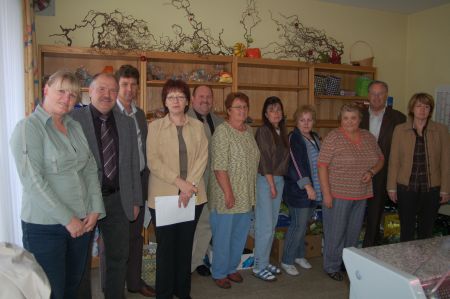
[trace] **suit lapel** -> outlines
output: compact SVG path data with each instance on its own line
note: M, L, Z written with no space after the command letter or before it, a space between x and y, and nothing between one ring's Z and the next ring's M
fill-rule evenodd
M87 107L84 111L84 116L85 120L82 125L85 126L86 139L87 139L90 146L92 152L97 163L97 165L101 165L101 161L100 156L97 139L96 137L95 130L93 122L92 114L89 106L87 106Z
M125 154L125 150L126 142L124 142L126 139L127 131L125 127L124 129L124 124L123 117L127 117L120 112L115 109L113 111L117 132L118 132L119 150L119 168L120 170L120 165L122 162L122 158Z
M378 140L383 140L384 136L388 130L388 128L391 124L392 126L390 118L391 110L386 107L385 112L383 116L382 122L381 124L380 131L379 135Z

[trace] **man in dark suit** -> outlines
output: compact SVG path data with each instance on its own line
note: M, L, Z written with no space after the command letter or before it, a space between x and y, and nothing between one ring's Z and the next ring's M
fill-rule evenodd
M118 84L116 78L111 74L102 73L95 76L89 88L89 93L91 100L91 105L73 111L72 117L80 123L98 166L98 175L102 188L102 192L106 213L106 217L97 223L104 242L106 263L105 298L123 298L129 248L129 228L130 222L135 220L142 205L142 191L139 164L139 158L135 123L133 119L114 110L118 93Z
M363 243L363 247L373 246L379 244L380 240L380 222L386 199L388 198L386 189L387 173L392 138L394 127L406 121L405 115L389 106L386 105L388 94L388 85L382 81L373 81L368 88L369 108L363 111L363 118L361 122L360 127L368 130L377 138L378 144L382 151L385 159L384 165L381 171L374 175L373 180L373 188L374 198L368 201L366 225L366 231Z
M216 127L223 122L223 119L213 113L213 92L210 86L204 85L199 85L194 88L192 95L191 107L188 111L188 115L203 122L208 141L210 141ZM209 268L204 265L203 260L211 239L211 230L209 222L209 211L207 207L203 207L197 223L196 231L195 231L192 254L191 269L192 273L195 269L200 276L208 276L211 274ZM209 162L203 176L206 187L207 186L209 177Z
M115 75L119 85L119 91L115 110L134 119L137 135L137 139L139 154L139 165L144 205L140 209L139 214L136 220L130 223L130 233L129 252L127 274L126 282L128 290L133 293L139 293L146 297L154 297L155 293L154 289L146 284L141 276L143 245L142 231L143 227L145 211L147 208L146 202L148 194L148 190L149 170L147 166L146 151L146 142L148 129L145 113L140 108L136 107L135 102L138 93L139 81L139 71L134 67L130 65L124 65L119 68Z

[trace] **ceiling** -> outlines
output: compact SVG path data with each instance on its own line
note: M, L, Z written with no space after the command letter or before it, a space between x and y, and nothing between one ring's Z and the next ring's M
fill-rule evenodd
M409 14L419 12L431 8L450 3L450 0L320 0L320 1L352 6L364 8L381 10L385 11L398 13L405 14Z

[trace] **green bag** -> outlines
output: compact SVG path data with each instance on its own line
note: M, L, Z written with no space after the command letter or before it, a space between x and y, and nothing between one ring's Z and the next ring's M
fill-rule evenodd
M369 85L373 80L363 76L359 77L358 77L356 81L356 95L362 97L367 97L368 95L368 87Z

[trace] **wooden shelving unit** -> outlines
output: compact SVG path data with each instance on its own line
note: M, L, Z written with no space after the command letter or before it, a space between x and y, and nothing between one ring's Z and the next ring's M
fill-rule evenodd
M39 49L39 71L42 78L60 69L67 69L73 71L80 67L86 68L91 75L101 72L107 66L111 66L115 72L122 64L130 64L139 69L141 75L139 95L137 103L147 113L162 108L161 91L166 79L172 77L177 77L186 80L189 86L194 87L201 84L208 84L213 88L214 96L214 109L219 114L225 115L224 101L228 93L234 91L243 91L250 97L250 108L249 115L253 120L252 127L261 125L261 111L265 99L270 96L277 96L283 100L288 126L294 127L293 114L298 107L305 104L315 105L317 112L317 127L321 128L320 133L325 134L332 128L337 126L337 114L342 104L351 101L367 101L364 97L314 95L314 74L331 75L341 78L341 88L345 90L355 90L357 77L366 76L372 79L376 78L376 69L372 67L356 67L348 65L320 64L313 64L295 61L270 59L258 59L215 55L201 56L194 54L158 52L149 51L99 50L94 49L51 45L41 45ZM226 83L192 80L193 72L200 70L209 76L206 81L222 70L231 74L233 83ZM87 97L88 88L83 86L82 91Z

